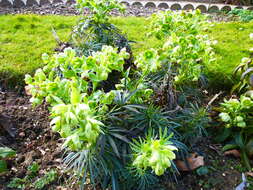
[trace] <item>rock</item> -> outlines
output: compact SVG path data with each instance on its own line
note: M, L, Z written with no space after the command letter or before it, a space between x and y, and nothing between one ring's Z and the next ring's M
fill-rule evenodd
M19 135L21 137L25 137L25 133L24 132L20 132Z

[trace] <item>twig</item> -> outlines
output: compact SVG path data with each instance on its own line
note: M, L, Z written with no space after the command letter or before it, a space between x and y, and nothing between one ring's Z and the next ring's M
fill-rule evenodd
M211 105L223 92L219 92L218 94L215 94L213 98L209 101L207 105L207 110Z

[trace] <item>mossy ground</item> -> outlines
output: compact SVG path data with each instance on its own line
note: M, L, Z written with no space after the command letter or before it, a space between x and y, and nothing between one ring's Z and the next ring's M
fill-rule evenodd
M53 53L54 49L57 45L52 33L52 28L54 28L62 41L68 41L69 39L72 28L76 23L78 17L74 16L49 16L27 15L4 15L0 17L0 79L6 81L10 84L23 84L23 76L27 73L33 73L37 68L42 66L41 59L41 53ZM224 87L230 88L234 81L232 76L232 72L236 65L240 63L241 58L249 55L248 49L253 47L253 42L250 42L249 35L253 30L253 22L248 23L232 22L226 23L210 23L210 27L205 33L209 35L213 39L218 41L218 43L215 47L215 51L217 54L217 63L213 65L208 65L208 75L210 76L212 84ZM144 50L151 48L159 47L162 44L154 38L146 35L149 31L148 27L150 22L147 18L139 17L114 17L110 20L123 31L132 42L133 54L136 55Z

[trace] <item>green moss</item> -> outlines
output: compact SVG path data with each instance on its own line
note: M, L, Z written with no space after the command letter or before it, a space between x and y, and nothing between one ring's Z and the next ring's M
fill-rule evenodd
M55 40L52 34L52 27L56 30L61 40L68 41L72 27L76 24L78 17L74 16L49 16L27 15L5 15L0 17L0 79L8 81L11 84L23 84L23 78L25 73L32 73L39 67L41 67L41 54L45 52L49 53L53 53L56 46ZM253 41L250 42L249 35L253 30L253 22L247 23L232 22L228 23L218 23L210 24L209 28L205 33L209 35L213 40L218 40L218 44L214 46L217 54L217 64L209 65L208 68L207 74L210 78L211 85L229 89L235 80L232 74L233 69L240 63L241 58L249 55L248 49L253 47ZM147 49L159 47L163 44L153 37L149 37L146 35L149 31L148 27L150 22L147 18L139 17L114 17L110 19L114 24L122 30L132 42L132 47L134 56Z

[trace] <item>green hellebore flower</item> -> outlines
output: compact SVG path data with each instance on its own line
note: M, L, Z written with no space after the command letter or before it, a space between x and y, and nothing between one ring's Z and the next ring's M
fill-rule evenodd
M246 123L244 122L239 122L238 121L237 126L242 128L246 127Z
M243 122L244 118L240 116L238 116L234 119L238 122Z
M251 107L252 103L253 104L250 98L248 97L243 96L240 98L242 106L247 108Z
M231 120L231 118L228 113L225 113L223 112L219 114L219 116L223 122L229 122L227 121Z

